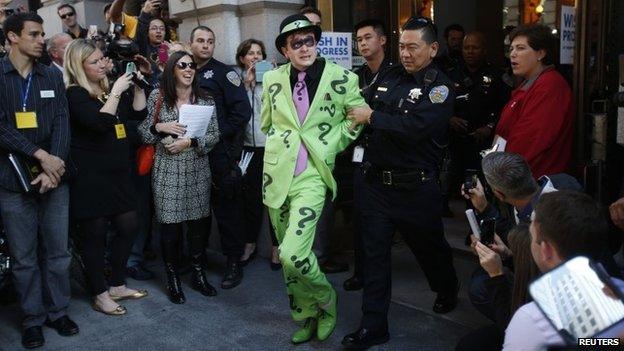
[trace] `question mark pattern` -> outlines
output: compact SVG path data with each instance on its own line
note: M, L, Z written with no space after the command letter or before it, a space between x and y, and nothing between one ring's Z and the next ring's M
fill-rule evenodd
M318 124L318 127L321 131L321 133L318 138L324 145L327 145L329 143L323 138L330 132L332 128L330 124L325 122Z
M288 138L292 132L291 130L287 130L280 134L280 137L284 138L283 139L283 141L286 147L289 148L290 146L288 139Z
M298 279L297 277L289 276L287 277L287 281L286 285L287 287L292 284L296 284L298 283Z
M288 298L289 296L289 301L290 309L297 312L297 313L301 313L302 311L303 310L299 307L295 305L294 299L294 295L290 295L289 293Z
M305 275L310 272L310 271L312 267L310 261L309 263L309 258L306 258L302 260L298 260L297 256L292 255L291 260L293 262L296 269L300 269L301 267L301 271L302 275Z
M271 176L269 174L265 173L263 173L263 180L264 178L263 187L263 199L266 199L266 190L269 185L272 184L273 180Z
M273 108L274 111L276 108L276 97L278 93L282 90L282 85L279 83L275 83L271 85L270 85L268 89L269 93L271 96L271 100Z
M280 217L279 221L282 222L284 222L288 213L289 209L289 205L288 203L284 203L280 208Z
M304 82L298 81L295 85L296 93L298 102L303 100L303 93L302 93L305 88L306 87Z
M269 137L275 134L275 128L272 126L271 126L268 131L267 133L267 137Z
M305 228L305 224L310 221L314 220L316 217L316 212L312 209L308 207L303 207L299 209L299 214L304 217L298 223L298 227L301 228L296 231L297 236L298 235L302 235L303 232L302 229Z
M330 115L330 117L334 117L336 111L336 107L335 104L332 104L330 107L326 106L321 107L320 110L322 112L324 111L329 113Z
M345 69L343 77L339 80L335 80L331 82L330 83L331 88L338 94L342 95L346 93L346 88L342 85L347 83L349 80L348 75L349 71Z

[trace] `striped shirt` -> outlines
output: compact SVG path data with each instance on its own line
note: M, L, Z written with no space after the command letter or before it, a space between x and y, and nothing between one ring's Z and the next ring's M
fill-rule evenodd
M26 87L27 82L14 67L8 58L8 57L0 59L0 187L12 191L21 191L21 188L6 155L11 152L24 156L33 156L38 149L42 149L67 161L69 151L70 135L67 103L62 76L58 69L49 67L39 63L34 63L31 85L27 100L26 111L36 111L38 128L22 129L16 129L15 111L22 111L22 95Z

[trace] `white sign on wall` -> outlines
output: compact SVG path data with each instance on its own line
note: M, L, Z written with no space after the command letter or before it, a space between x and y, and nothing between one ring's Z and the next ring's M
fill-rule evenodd
M352 33L348 32L323 32L321 39L318 44L317 48L319 55L349 70L352 68Z
M572 6L561 6L560 35L560 64L574 64L575 33L575 28L576 24L575 19L575 8Z

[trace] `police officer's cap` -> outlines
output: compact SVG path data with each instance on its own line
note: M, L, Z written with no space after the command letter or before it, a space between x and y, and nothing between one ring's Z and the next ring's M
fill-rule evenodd
M413 16L408 19L406 23L402 26L402 30L418 30L422 28L428 27L433 30L433 34L437 37L438 32L437 27L429 18L421 16Z
M287 17L281 22L280 27L280 33L277 37L275 41L276 47L278 52L282 53L282 48L286 46L286 39L289 35L299 31L306 30L312 30L314 34L316 42L320 40L322 31L320 27L311 23L308 18L303 15L299 14L295 14Z

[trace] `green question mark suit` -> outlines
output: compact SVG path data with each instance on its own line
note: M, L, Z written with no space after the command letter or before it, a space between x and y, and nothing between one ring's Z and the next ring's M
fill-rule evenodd
M281 260L293 319L299 321L318 315L320 305L327 304L334 292L332 287L320 270L315 256L311 250L317 221L320 216L328 187L335 199L337 188L332 172L337 154L344 150L358 135L362 128L350 131L351 121L346 119L347 108L365 105L365 101L360 94L357 75L333 63L326 61L316 93L311 103L305 121L300 124L293 101L290 81L291 63L286 64L265 74L263 79L262 130L267 136L264 159L263 182L263 202L269 209L269 215L277 236ZM303 142L308 151L308 163L304 172L295 177L294 172L299 148Z

